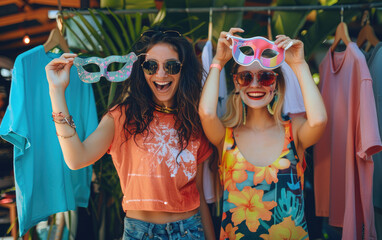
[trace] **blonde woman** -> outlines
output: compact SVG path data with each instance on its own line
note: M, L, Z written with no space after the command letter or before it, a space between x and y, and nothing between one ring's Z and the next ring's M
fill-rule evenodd
M277 36L274 45L282 49L288 48L285 52L285 60L294 71L300 84L306 111L306 117L296 117L291 120L286 116L281 115L285 89L285 83L281 71L277 68L272 70L264 68L257 60L246 66L235 64L232 73L235 87L227 102L227 112L223 118L219 119L216 114L220 69L233 57L231 47L236 33L245 32L239 28L232 28L227 32L221 32L215 56L203 90L199 107L199 113L205 133L210 142L218 148L221 158L219 165L223 189L223 209L220 239L293 239L308 239L308 235L304 211L303 186L304 150L318 141L324 130L327 120L326 111L320 93L313 80L307 63L304 59L303 43L283 35ZM258 43L252 40L254 45Z

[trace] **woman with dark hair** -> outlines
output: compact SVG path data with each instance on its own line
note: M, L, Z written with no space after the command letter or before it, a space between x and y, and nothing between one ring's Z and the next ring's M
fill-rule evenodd
M258 38L243 39L235 34L245 31L239 28L231 28L229 32L222 32L219 39L216 54L212 62L211 69L203 89L199 108L199 112L203 128L207 137L218 149L221 159L219 165L221 180L223 187L223 209L220 239L309 239L304 212L303 183L304 159L304 152L306 148L316 143L324 131L327 119L326 112L320 93L313 80L308 66L304 59L303 44L300 40L293 40L283 35L277 36L274 43ZM278 67L281 63L275 64L278 54L284 54L285 60L294 71L300 84L306 111L306 117L298 116L290 120L287 116L281 116L285 92L285 81ZM232 71L235 88L227 101L227 112L220 121L216 114L218 95L219 75L222 68L233 56L239 64L235 64ZM234 41L241 41L245 43L241 46L250 46L257 51L249 57L240 52L239 47L230 48ZM268 56L261 55L262 59L256 54L277 48L278 53L273 55L272 61L264 61ZM258 60L251 63L245 62L246 59L254 59L253 55Z
M210 157L212 149L202 130L197 110L201 89L202 68L194 52L192 45L180 33L170 30L157 29L146 31L132 49L138 57L132 68L131 76L124 82L123 91L116 102L102 119L96 130L82 143L75 132L74 123L69 114L64 94L69 82L68 72L77 54L64 54L58 59L52 60L46 67L53 110L53 117L66 163L72 169L78 169L94 163L107 152L111 155L120 179L123 196L122 205L126 214L124 226L124 239L158 238L163 239L205 239L214 239L212 223L204 197L202 182L203 161Z

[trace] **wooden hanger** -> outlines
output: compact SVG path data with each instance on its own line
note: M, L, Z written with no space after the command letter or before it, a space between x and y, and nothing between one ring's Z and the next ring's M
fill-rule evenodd
M337 27L335 35L335 38L333 43L331 47L331 51L333 52L336 48L341 40L342 40L347 47L351 40L349 36L348 29L346 23L342 22L337 26Z
M343 9L341 9L341 21L339 25L337 27L335 34L335 38L331 48L332 53L336 48L341 40L342 40L347 47L351 40L349 36L347 24L343 22Z
M366 19L366 23L362 28L358 35L357 40L357 46L360 47L367 41L369 43L373 46L375 47L380 41L376 36L374 31L372 27L370 25L368 11L366 10L363 17L362 22L365 22L365 17ZM366 52L370 47L370 45L368 45L365 50Z
M212 41L213 29L212 20L213 20L212 16L213 18L213 12L211 7L209 10L209 18L208 33L208 41Z
M69 47L65 39L62 35L58 27L55 27L50 33L48 40L43 44L45 52L47 52L58 46L66 53L70 52Z

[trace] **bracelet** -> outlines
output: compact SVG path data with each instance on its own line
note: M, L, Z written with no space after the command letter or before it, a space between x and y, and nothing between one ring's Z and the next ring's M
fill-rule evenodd
M54 122L58 124L67 124L71 127L75 129L76 127L74 123L73 119L71 115L68 116L70 117L66 117L62 112L56 113L52 112L52 117Z
M220 64L214 63L210 65L210 71L211 69L211 68L215 68L219 69L220 72L222 70L222 66Z
M68 136L59 135L57 132L56 130L56 135L61 138L65 139L73 137L76 133L76 129L74 127L74 133L72 135Z

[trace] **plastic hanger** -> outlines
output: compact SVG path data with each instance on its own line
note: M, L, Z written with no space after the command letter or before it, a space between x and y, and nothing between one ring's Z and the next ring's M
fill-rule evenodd
M58 46L63 51L66 53L70 52L69 46L68 45L60 30L59 29L60 24L59 19L59 17L57 17L57 27L52 30L51 31L47 41L43 44L45 52L47 52L53 49Z
M351 40L349 36L347 24L343 22L343 8L341 8L341 21L339 25L337 27L335 34L335 38L331 48L332 53L336 48L341 40L342 40L347 47Z
M365 19L366 17L366 22L359 33L357 39L357 46L360 47L366 42L370 43L366 46L365 51L367 52L371 46L374 46L375 47L380 41L376 36L374 31L372 27L370 25L369 18L369 14L367 10L364 12L363 21L361 22L365 22L364 18Z

